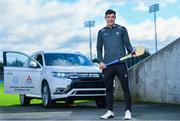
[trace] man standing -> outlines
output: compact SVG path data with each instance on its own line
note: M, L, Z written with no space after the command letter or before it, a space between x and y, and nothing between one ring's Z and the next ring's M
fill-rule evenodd
M120 62L116 64L114 64L108 67L107 68L105 64L111 62L120 58L121 57L126 55L126 50L134 55L135 55L135 53L130 42L129 38L128 33L125 27L115 24L116 14L116 12L110 9L105 12L105 17L107 24L108 25L98 31L97 48L97 53L98 59L100 63L99 67L102 71L103 72L106 89L106 100L108 112L105 115L101 116L101 119L106 119L114 117L113 106L113 98L114 100L113 93L113 85L114 77L117 76L120 80L120 81L124 95L125 105L125 114L124 119L126 120L130 120L131 118L131 105L132 107L131 99L131 95L129 87L127 67L125 62ZM104 51L104 57L103 54L103 49Z

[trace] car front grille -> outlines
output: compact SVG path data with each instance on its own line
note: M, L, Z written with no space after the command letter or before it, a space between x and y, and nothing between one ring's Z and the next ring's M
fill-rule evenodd
M70 90L80 88L78 89L84 88L88 89L89 88L105 88L105 86L103 78L86 78L85 77L81 78L71 79L72 81L70 86L68 90L65 91L65 93L68 93Z
M98 79L95 80L93 79L94 80L90 79L84 79L86 80L82 79L77 79L79 80L73 80L71 86L73 88L105 88L105 85L103 80L101 79L96 80Z

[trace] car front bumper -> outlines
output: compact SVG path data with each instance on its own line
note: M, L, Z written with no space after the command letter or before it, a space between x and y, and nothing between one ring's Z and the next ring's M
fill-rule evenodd
M88 100L88 97L97 97L106 96L106 91L104 82L102 78L84 78L82 79L71 79L71 81L68 81L64 87L60 86L57 86L61 84L56 85L56 89L55 87L54 90L51 96L53 100L54 99L55 100L72 97L79 97L81 100L81 96L83 99L83 97L87 97ZM61 90L61 92L60 90L58 94L57 92L57 89Z

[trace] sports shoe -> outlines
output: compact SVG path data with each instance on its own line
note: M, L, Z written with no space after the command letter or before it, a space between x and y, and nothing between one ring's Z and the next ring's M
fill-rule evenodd
M114 116L114 112L113 112L109 110L108 110L105 115L101 116L101 119L106 119L115 117Z
M126 110L125 113L124 120L131 120L132 116L131 118L131 112L128 110Z

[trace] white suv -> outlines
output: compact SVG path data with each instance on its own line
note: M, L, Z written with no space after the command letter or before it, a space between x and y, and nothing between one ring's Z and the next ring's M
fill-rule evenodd
M106 93L105 92L105 87L102 74L98 67L91 62L88 58L80 53L52 53L40 51L35 53L31 56L29 56L23 53L14 51L3 51L4 67L4 75L5 93L13 93L20 94L21 105L29 105L31 99L36 98L41 98L43 102L43 107L49 107L53 105L57 100L63 100L67 103L71 104L76 100L81 99L79 100L88 99L95 100L98 107L105 107L106 103L105 98Z

